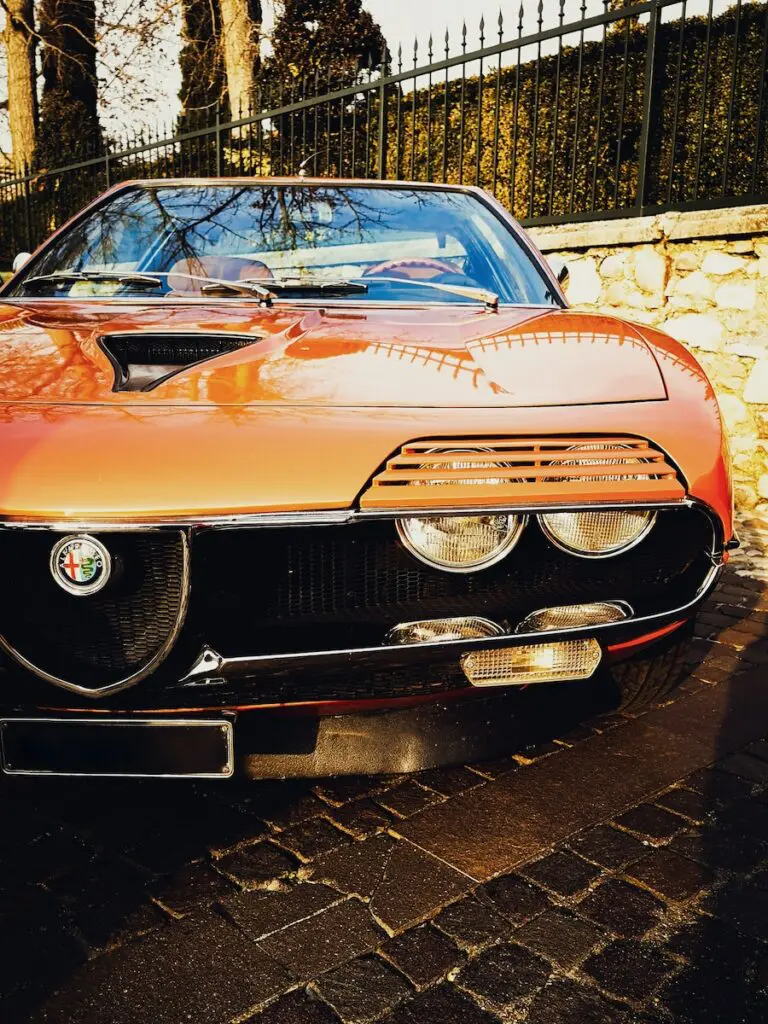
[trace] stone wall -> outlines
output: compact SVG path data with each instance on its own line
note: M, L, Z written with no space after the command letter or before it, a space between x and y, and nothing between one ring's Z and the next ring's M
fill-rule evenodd
M572 305L588 310L601 311L663 329L690 348L712 379L730 435L735 474L737 507L742 520L768 523L768 205L697 213L686 213L531 230L531 235L544 253L566 259L571 273L567 294Z

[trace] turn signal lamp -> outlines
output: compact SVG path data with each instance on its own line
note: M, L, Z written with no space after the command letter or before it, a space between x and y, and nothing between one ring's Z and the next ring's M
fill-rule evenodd
M601 660L602 652L598 642L592 638L484 650L465 654L461 659L461 666L468 681L475 687L535 684L586 679L593 675Z

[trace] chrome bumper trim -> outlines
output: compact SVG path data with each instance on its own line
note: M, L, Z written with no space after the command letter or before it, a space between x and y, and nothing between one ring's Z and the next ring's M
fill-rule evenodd
M383 670L459 659L461 655L476 650L491 649L594 636L604 647L649 633L689 616L714 587L723 567L713 564L693 599L682 606L649 615L598 625L582 626L549 631L504 634L496 637L405 645L397 645L272 655L228 657L208 647L204 647L190 671L178 682L177 687L187 689L243 677L263 676L273 679L283 674L294 677L304 674L324 675L364 669Z
M511 514L540 514L548 511L569 512L599 509L606 511L622 510L630 507L634 510L657 510L701 506L700 502L687 498L672 502L614 502L526 504L514 505L505 504L473 507L450 507L407 509L360 510L352 508L339 510L249 513L192 517L160 517L150 520L74 519L41 520L0 517L0 530L45 530L55 532L87 531L93 532L152 531L167 529L228 529L257 527L266 528L343 525L374 520L394 520L402 518L461 515L480 515L507 512Z

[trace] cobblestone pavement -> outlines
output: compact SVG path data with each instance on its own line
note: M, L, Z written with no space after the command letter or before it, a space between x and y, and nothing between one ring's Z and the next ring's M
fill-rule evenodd
M166 1024L250 1022L254 1024L414 1024L750 1022L768 1021L768 596L761 550L750 540L702 612L688 679L671 703L634 717L611 714L599 687L536 688L520 695L523 730L506 760L396 777L256 784L50 783L9 779L0 790L0 1019L6 1024Z

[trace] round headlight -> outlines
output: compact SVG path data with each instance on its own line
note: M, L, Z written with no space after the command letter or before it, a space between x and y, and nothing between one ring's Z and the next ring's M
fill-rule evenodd
M656 518L656 512L644 510L614 510L608 511L595 511L548 513L540 515L539 521L543 531L554 544L570 553L584 557L600 558L619 554L640 542L652 528Z
M410 518L397 520L397 528L400 538L407 549L423 562L446 571L465 572L488 567L499 561L517 542L525 524L525 517L508 514L486 514L471 516L431 516L427 518Z
M397 528L401 541L410 552L426 564L451 572L468 572L494 565L515 545L527 521L527 517L503 513L482 515L452 516L438 516L397 520ZM479 453L488 453L491 449L480 447L476 448L435 448L426 453L457 456L441 468L448 470L489 469L488 463L474 458ZM462 479L465 486L476 484L504 484L504 480L482 476L477 479ZM425 481L424 486L439 486L454 482L449 478Z

